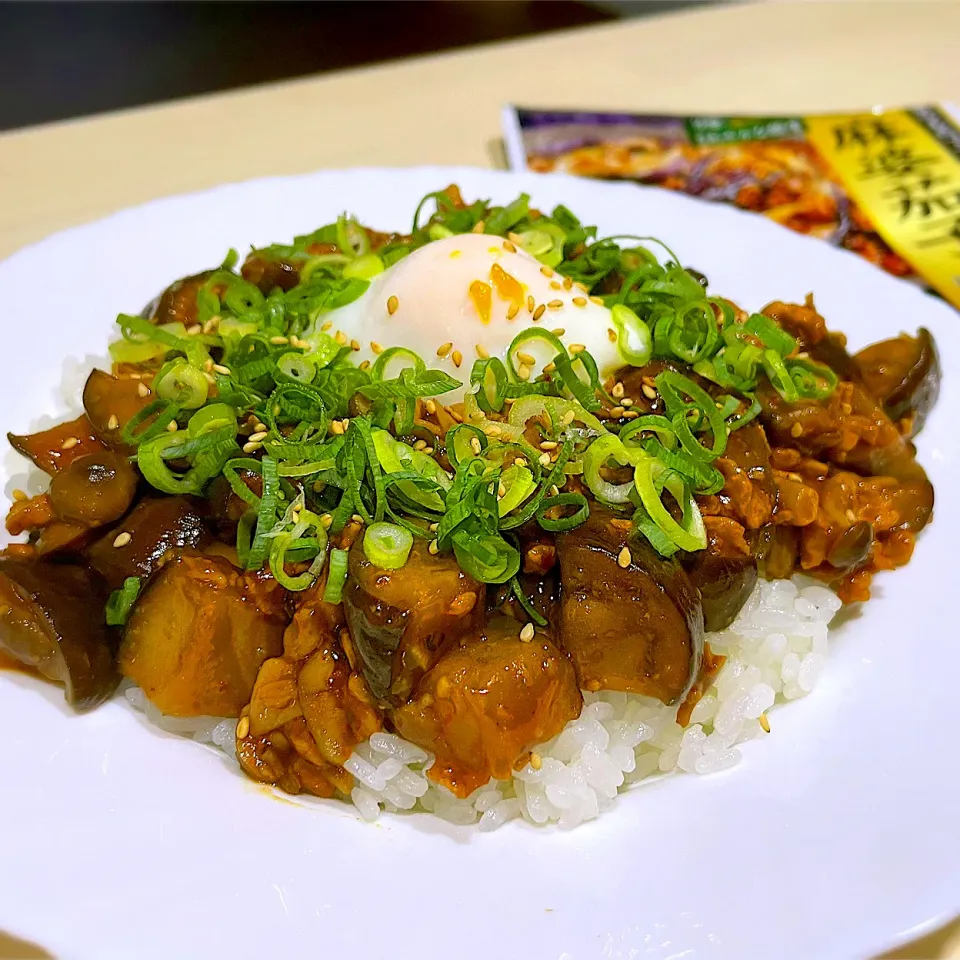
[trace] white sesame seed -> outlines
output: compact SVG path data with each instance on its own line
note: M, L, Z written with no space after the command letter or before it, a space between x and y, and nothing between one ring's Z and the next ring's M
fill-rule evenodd
M351 349L355 351L359 351L361 349L361 345L358 340L352 339L350 342Z
M231 375L231 370L223 364L216 364L216 362L213 366L213 370L218 373L222 375L227 376Z
M540 443L540 449L548 451L557 449L558 445L557 441L545 440Z
M331 329L332 325L332 321L326 321L321 327L321 332L326 332Z
M571 344L568 348L568 350L571 355L575 355L586 350L585 344L575 343L577 344Z
M432 399L427 399L424 404L426 409L429 414L436 414L436 402Z
M479 358L484 359L489 359L489 353L487 349L483 345L478 343L475 347L476 352Z
M533 314L536 305L534 298L532 295L528 295L526 303L527 312Z
M559 299L555 299L547 302L547 308L553 311L561 309L564 305L563 301Z
M517 249L514 243L509 240L505 240L503 243L503 248L509 252L516 253Z
M417 451L422 451L427 445L426 441L422 439L418 439L413 445L413 449Z
M474 436L471 439L471 447L475 455L479 455L482 449L480 441L478 437Z
M576 306L581 308L587 306L587 299L583 297L578 296L572 298L572 303Z
M249 441L254 442L262 442L268 435L268 431L259 431L254 433L249 436Z
M538 462L543 466L549 466L551 461L549 453L543 452L538 459Z
M274 345L284 345L289 343L289 338L281 335L271 337L269 342Z
M60 449L64 451L71 449L79 444L79 439L75 437L67 437L61 444Z
M612 343L616 343L618 339L618 336L615 330L611 328L608 328L607 331L608 340Z
M262 447L262 443L256 442L247 442L242 446L242 451L246 453L252 453L257 451Z
M149 396L150 392L150 388L142 382L137 383L137 391L138 395L142 398Z
M125 531L116 536L113 542L113 547L117 548L121 548L129 544L132 538L131 534Z
M516 457L514 460L514 464L518 466L526 466L526 460L520 457Z
M370 341L370 347L372 352L378 355L383 352L383 348L384 349L380 343L374 341Z
M621 401L621 405L625 408L632 406L633 402L634 402L632 398L625 398Z
M642 385L642 392L645 397L650 400L656 399L657 394L654 388L646 384Z
M458 350L454 350L451 355L451 358L453 362L455 367L459 368L461 365L463 360L462 353Z
M111 414L107 422L107 429L112 431L119 428L119 420L116 414Z
M590 296L589 299L592 302L603 307L604 303L601 297L597 296Z
M389 315L393 315L399 307L399 300L397 296L393 295L388 298L386 306Z
M21 489L17 488L12 491L12 496L13 500L18 502L28 500L28 495Z
M188 327L186 330L187 335L191 336L195 336L200 334L203 332L203 328L201 324L197 323Z
M531 623L527 623L521 630L519 634L519 639L523 642L530 642L533 638L535 634L535 626Z
M540 268L540 273L546 277L550 278L554 276L554 271L549 267L545 265Z
M341 435L344 433L344 429L342 425L339 421L334 420L330 424L329 431L335 435Z
M523 381L529 380L531 373L531 368L525 364L521 364L517 369L517 376Z
M480 234L484 233L485 227L486 225L484 220L480 220L472 229L472 233L476 234Z
M514 320L520 311L521 305L519 302L513 302L508 308L506 314L506 319L510 321Z
M611 395L616 398L622 398L625 393L625 389L623 383L618 381L616 382L611 390Z
M338 345L342 346L346 346L348 341L346 334L341 331L337 331L334 336L335 341Z
M630 565L632 561L632 556L628 547L624 546L618 555L617 560L618 565L623 569L627 569Z
M565 426L570 424L573 420L575 416L574 410L570 410L565 413L561 419L561 425Z
M453 347L453 343L448 341L443 344L437 348L436 355L441 358L445 358L449 354Z
M238 722L236 728L236 738L239 740L243 740L248 736L250 729L250 721L248 716L242 716Z
M439 549L436 539L430 541L428 548L428 552L432 555L438 555Z
M567 332L565 327L554 327L550 332L556 337L561 337Z
M329 528L332 523L332 514L326 513L321 515L320 519L321 525L325 528Z
M546 305L540 304L533 313L532 318L534 322L539 321L543 315L546 309Z

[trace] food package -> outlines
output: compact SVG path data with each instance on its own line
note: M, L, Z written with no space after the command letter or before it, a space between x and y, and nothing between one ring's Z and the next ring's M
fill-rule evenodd
M677 116L549 110L507 107L502 118L510 167L651 184L762 214L786 227L854 252L890 273L920 284L960 308L960 110L945 105L903 109L874 109L866 113L780 117Z

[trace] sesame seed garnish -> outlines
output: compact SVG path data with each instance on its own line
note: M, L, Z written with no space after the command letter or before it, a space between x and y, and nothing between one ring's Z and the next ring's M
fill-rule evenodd
M603 299L598 296L590 296L589 299L592 302L598 305L603 306L604 304Z
M271 337L269 342L274 345L284 345L289 343L289 338L285 336L277 335L278 336Z
M554 276L554 272L549 266L543 265L540 269L541 274L548 278L552 278Z
M436 413L436 402L431 398L426 400L424 405L428 413L432 415Z
M621 402L621 406L625 407L630 407L634 402L632 398L624 398Z
M545 452L540 455L538 462L543 466L549 466L551 459L549 453Z
M543 373L550 374L556 371L556 365L552 362L543 367Z
M655 400L657 395L656 390L652 387L646 384L642 385L642 392L645 397L650 400Z
M213 366L213 361L210 357L203 363L203 370L208 373L212 370Z
M186 331L187 335L194 336L201 334L203 332L203 328L201 324L195 323L187 328Z
M624 408L621 406L615 406L608 412L614 417L621 417L624 412Z
M67 437L61 444L60 449L65 451L73 448L79 443L79 439L75 437Z
M514 243L509 240L505 240L503 243L503 248L509 252L516 253L517 249Z
M358 340L352 339L350 342L351 349L354 351L358 351L361 349L361 345Z
M463 360L462 353L458 350L453 350L451 357L455 367L459 368L461 365Z
M557 485L553 484L548 491L550 496L559 496L559 489Z
M268 435L268 431L260 431L250 435L249 440L251 442L262 442Z
M623 416L628 419L636 418L640 416L639 412L631 409L632 410L625 410Z
M572 303L576 306L581 308L586 306L588 301L583 297L577 296L572 299Z
M577 344L571 344L568 348L568 350L571 355L575 355L586 350L585 344L575 343Z
M355 523L361 524L364 522L363 517L358 514L353 514L350 519Z
M526 303L527 311L532 314L535 309L535 300L532 295L528 295Z
M559 327L555 328L551 331L555 336L560 337L564 336L566 332L565 328Z
M386 308L389 315L393 315L399 307L399 298L395 295L391 295L387 301Z
M418 439L413 445L413 449L419 451L423 450L427 445L426 441L422 439Z
M238 722L236 728L236 735L237 739L242 740L248 736L250 728L250 721L248 716L243 716Z
M453 342L446 342L436 349L436 355L441 358L445 358L449 354L453 347Z
M618 338L616 331L612 328L608 328L607 331L608 340L612 343L616 343Z
M208 371L204 371L203 374L208 383L212 385L216 385L216 380L214 376Z
M539 445L541 450L550 451L556 449L558 446L558 442L549 440L544 440Z
M479 343L475 345L475 349L478 357L482 359L488 359L490 355L487 349L483 345Z
M542 767L542 758L540 754L536 752L532 752L530 755L530 766L535 770L540 770Z
M330 424L329 431L335 435L341 435L344 433L344 429L342 425L339 421L333 420Z
M765 712L759 716L758 721L761 727L766 733L770 733L770 726L769 721Z
M428 525L428 529L432 532L436 532L439 527L439 522L434 522Z
M507 310L506 314L506 318L509 322L515 319L519 312L521 306L519 302L515 302L510 305Z
M548 309L552 310L556 310L561 309L564 305L563 301L559 299L551 300L547 304Z
M801 423L797 422L791 427L790 432L791 436L795 438L799 438L803 432L803 428Z
M556 281L552 281L549 285L551 289L559 291L563 289L561 284Z
M484 428L485 435L493 437L498 436L502 433L502 428L497 424L491 424Z
M123 531L113 540L113 548L122 548L131 542L132 537L129 532Z
M321 327L321 332L325 332L332 328L332 321L326 321Z
M28 495L21 489L17 488L12 491L12 497L14 501L24 501L28 499Z
M243 444L242 451L246 453L252 453L257 451L262 447L262 443L254 441Z
M203 334L212 334L218 329L221 319L219 316L210 317L203 326Z
M510 231L507 235L510 241L517 245L522 247L523 243L523 238L514 232Z
M212 370L224 376L230 376L231 372L230 368L222 364L214 363Z
M383 352L383 346L379 343L375 341L370 341L370 346L371 350L374 354L378 355Z
M531 368L525 364L521 364L517 369L517 376L523 381L529 380L531 373Z
M325 513L320 516L320 520L321 524L324 528L329 528L332 524L333 519L331 514Z
M505 484L501 481L498 486L498 499L502 499L506 494L507 490Z
M517 358L523 363L532 366L536 363L535 358L531 355L527 353L523 352L517 352Z
M483 234L485 230L486 225L484 220L480 220L472 229L472 233L477 234Z
M428 548L428 552L432 555L437 555L439 551L437 540L433 538L430 542Z
M474 435L471 439L471 448L475 455L479 455L481 451L481 444L479 438Z
M116 414L111 414L107 421L107 429L112 431L119 428L119 420Z
M539 321L543 315L547 307L543 304L540 304L533 313L532 318L534 322Z
M371 360L363 360L359 365L359 369L365 371L369 369L371 365Z
M632 561L632 556L628 547L624 546L618 555L617 561L619 566L623 569L627 569L630 565Z
M137 383L137 391L138 395L142 398L148 397L151 392L148 386L142 382Z
M260 421L258 419L253 428L255 431L264 432L268 431L268 426Z
M573 282L571 278L565 277L563 281L563 288L566 290L570 290L573 286Z
M519 639L523 642L529 642L534 638L535 630L533 623L527 623L521 630L519 634Z
M856 515L853 510L848 508L845 513L845 516L848 522L853 523L856 521Z
M348 341L346 336L343 331L337 331L334 336L335 341L338 345L342 346L346 345Z
M623 383L618 381L616 382L611 390L611 395L616 398L621 398L624 396L625 390Z
M573 420L575 415L573 410L570 410L565 413L561 419L561 425L565 426L570 424Z

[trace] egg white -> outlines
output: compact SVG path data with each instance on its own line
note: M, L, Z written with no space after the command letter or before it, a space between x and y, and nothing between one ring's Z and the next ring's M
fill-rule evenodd
M419 354L429 366L440 368L466 383L473 360L485 352L506 361L508 348L518 333L531 326L555 331L568 348L579 344L591 352L603 377L623 364L616 344L612 339L614 326L609 308L590 300L584 289L563 284L564 278L503 238L469 233L434 241L415 251L373 279L367 291L354 302L319 317L314 328L359 344L355 361L374 360L382 347L403 346ZM521 349L535 358L531 373L534 377L553 356L550 347L535 345ZM470 288L473 284L486 285L489 295L489 317L483 317ZM483 287L473 287L480 295L483 304Z

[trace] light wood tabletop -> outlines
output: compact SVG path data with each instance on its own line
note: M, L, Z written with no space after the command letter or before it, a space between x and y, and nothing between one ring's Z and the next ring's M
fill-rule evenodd
M0 134L0 258L53 232L158 197L256 177L360 165L468 164L501 165L499 113L504 104L662 112L783 114L960 101L957 39L960 35L960 2L774 2L692 10L677 15L616 23L389 64L8 133ZM960 931L953 927L887 955L899 958L960 958ZM0 934L0 958L43 956Z

